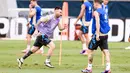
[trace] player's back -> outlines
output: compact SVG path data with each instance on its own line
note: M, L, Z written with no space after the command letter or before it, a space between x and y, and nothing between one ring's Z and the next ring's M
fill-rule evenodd
M88 22L90 22L92 18L92 5L89 1L85 1L87 2L84 2L85 8L86 6L85 15L85 20Z
M107 13L101 8L99 8L96 10L99 14L100 22L100 32L104 34L107 34L109 32L110 28L109 24L108 23L108 18ZM92 29L92 33L94 34L96 30L96 21L94 16L93 20Z

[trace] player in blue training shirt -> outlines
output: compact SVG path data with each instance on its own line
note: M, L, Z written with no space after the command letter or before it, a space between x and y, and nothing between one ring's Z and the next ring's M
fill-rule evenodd
M80 13L77 19L74 24L76 25L79 20L79 19L83 18L83 16L86 18L81 21L85 20L84 25L83 23L80 30L82 30L78 33L80 34L78 35L81 41L83 46L83 51L82 49L81 54L86 54L87 52L86 51L88 48L87 47L90 40L88 34L88 28L90 24L92 17L92 4L87 0L82 4ZM83 33L85 37L85 40L82 35ZM86 43L85 41L86 38ZM85 17L84 15L85 13Z
M98 46L100 47L101 51L105 54L106 58L106 68L104 72L101 73L111 73L110 66L110 54L108 48L108 40L107 42L108 37L108 33L110 30L110 28L108 22L108 17L107 13L103 10L102 5L101 7L102 0L94 0L94 6L95 10L93 14L93 18L92 29L93 36L89 44L88 49L88 65L86 69L81 71L84 73L92 73L92 69L93 55L94 50L97 50Z
M41 7L37 4L37 0L30 0L29 10L30 8L29 13L29 17L30 19L28 24L27 25L29 28L27 34L27 48L21 52L27 53L25 52L28 52L30 50L31 38L34 32L36 32L35 29L34 25L36 24L41 17L42 13ZM43 54L43 48L40 49Z

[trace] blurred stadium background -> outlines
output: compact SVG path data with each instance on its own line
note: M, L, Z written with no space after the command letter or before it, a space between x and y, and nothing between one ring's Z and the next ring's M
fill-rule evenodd
M54 53L54 57L52 58L53 64L57 67L54 69L50 69L43 66L43 64L45 57L42 57L38 55L34 55L25 61L25 63L22 70L19 70L17 67L16 58L22 56L21 52L20 51L24 49L26 46L26 42L22 40L26 40L26 33L27 29L26 24L28 20L28 14L29 0L0 0L0 51L0 73L80 73L80 70L86 67L87 63L87 56L83 56L79 54L79 53L81 49L81 45L80 41L73 41L78 39L76 35L76 31L77 31L73 25L74 22L80 11L80 7L82 3L82 0L38 0L38 4L42 7L43 12L43 16L50 14L53 14L53 8L57 6L61 6L62 8L63 1L67 1L69 6L69 18L68 29L72 30L64 31L63 40L73 40L71 41L63 41L62 60L62 65L58 66L59 43L60 37L60 33L58 29L56 29L52 37L53 40L57 40L55 42L57 47ZM109 33L109 45L111 54L112 66L112 73L130 73L130 58L129 56L130 52L129 50L125 50L124 48L130 45L128 42L128 38L130 34L130 0L108 0L110 1L108 5L109 7L109 22L111 27L111 31ZM94 62L94 66L93 73L99 73L104 70L104 68L101 63L101 54L100 50L97 50L95 54ZM46 54L48 49L45 49L45 53L43 56ZM81 21L79 21L78 24L81 24ZM94 0L90 0L91 2ZM91 26L89 29L91 30Z

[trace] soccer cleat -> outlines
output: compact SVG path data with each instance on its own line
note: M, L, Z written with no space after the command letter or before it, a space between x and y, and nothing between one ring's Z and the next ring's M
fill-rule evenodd
M54 68L55 67L51 65L51 62L44 62L45 66L46 66L50 68Z
M82 50L80 53L80 54L87 55L88 54L86 50Z
M111 73L111 71L109 70L106 70L103 72L100 73Z
M82 73L92 73L92 70L84 69L86 70L81 70Z
M23 62L19 59L17 59L19 69L21 69Z
M85 50L83 50L79 53L82 54L83 54L87 51Z

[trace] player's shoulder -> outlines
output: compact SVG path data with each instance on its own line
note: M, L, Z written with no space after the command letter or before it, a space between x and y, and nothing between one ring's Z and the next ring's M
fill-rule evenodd
M35 6L36 11L37 10L41 10L41 7L39 6Z
M83 5L88 6L92 6L92 4L88 1L87 1L83 3L85 4Z

